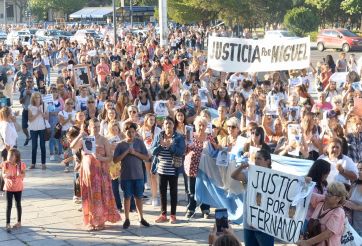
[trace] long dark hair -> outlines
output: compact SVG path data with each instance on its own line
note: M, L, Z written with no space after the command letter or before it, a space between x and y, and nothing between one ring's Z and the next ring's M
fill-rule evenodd
M215 102L217 106L218 107L219 107L220 101L223 100L225 101L226 105L226 107L230 107L231 103L231 102L227 89L224 87L220 87L217 92ZM221 89L225 90L226 94L225 92L225 97L222 99L220 96L219 89Z
M256 152L256 153L262 156L264 160L270 161L269 162L269 166L267 167L271 168L271 155L269 151L265 149L261 149Z
M236 102L235 95L237 95L241 97L242 99L242 103L241 103L243 114L245 113L246 109L246 102L245 98L243 94L239 92L234 92L233 95L233 100L230 106L235 109L236 104L237 104Z
M182 113L184 116L184 121L182 123L185 125L187 125L186 116L185 110L181 108L182 109L177 109L174 115L174 130L175 132L177 128L179 124L179 123L176 118L177 113Z
M259 136L260 136L260 145L264 145L266 144L265 141L265 133L263 128L262 127L259 127L255 128L255 134Z
M321 195L322 193L323 195L323 187L325 187L328 185L327 181L323 180L322 179L323 176L330 173L331 165L328 161L321 159L319 159L315 161L310 168L308 173L307 176L312 178L312 181L316 182L316 187Z

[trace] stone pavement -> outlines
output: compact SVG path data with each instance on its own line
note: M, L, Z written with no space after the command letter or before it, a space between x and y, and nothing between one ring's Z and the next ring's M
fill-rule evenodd
M144 228L139 226L136 212L131 214L131 226L127 231L122 228L123 221L115 224L106 224L106 230L95 232L87 232L82 224L82 212L77 211L79 205L74 204L72 200L73 192L73 173L63 173L64 167L57 161L49 162L49 152L47 152L47 170L43 171L38 167L34 170L27 170L25 180L25 189L23 193L22 205L23 209L22 228L9 233L5 232L5 197L0 195L0 246L16 246L20 245L39 246L52 245L52 246L75 245L172 245L207 245L208 235L214 223L214 219L204 219L200 216L189 222L184 219L185 209L183 178L179 178L179 203L177 215L178 223L172 225L168 223L156 225L153 221L159 214L159 208L155 209L150 205L144 205L145 219L152 224L150 228ZM22 160L30 166L31 154L31 145L24 147L24 134L19 132L18 145L22 155ZM232 225L239 239L243 238L242 226ZM11 224L16 223L16 210L13 203ZM20 110L20 105L14 104L15 110ZM40 150L37 159L40 163ZM17 120L20 122L20 115ZM150 195L148 190L146 195Z

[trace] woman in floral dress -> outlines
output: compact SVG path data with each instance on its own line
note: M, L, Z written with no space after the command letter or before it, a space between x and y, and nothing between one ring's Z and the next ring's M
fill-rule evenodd
M108 221L114 223L121 220L120 214L117 209L111 186L111 179L109 173L109 164L112 159L112 155L110 152L111 148L107 139L99 134L100 128L100 122L96 119L90 119L89 126L90 136L95 136L96 142L96 153L92 154L87 154L82 151L82 159L81 166L79 171L83 211L83 217L84 223L88 228L90 230L100 230L104 229L105 222ZM82 148L82 137L87 135L82 130L78 137L72 142L71 147L75 150Z

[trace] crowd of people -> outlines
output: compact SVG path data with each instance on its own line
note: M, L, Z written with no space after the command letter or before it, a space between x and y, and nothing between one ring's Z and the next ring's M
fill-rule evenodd
M0 112L0 131L3 163L2 168L7 200L7 229L10 230L10 213L14 196L18 212L18 223L13 227L18 228L21 224L21 195L25 167L15 146L31 144L32 153L31 162L26 164L29 170L38 168L37 155L39 143L41 156L41 169L46 170L48 162L58 161L64 164L64 172L74 171L74 202L81 205L85 225L91 230L102 230L107 222L121 221L120 212L124 213L123 229L130 228L129 213L137 210L140 224L146 227L151 226L143 217L144 190L150 190L151 196L146 202L161 210L154 223L177 223L178 184L180 175L183 179L188 203L185 218L194 218L198 205L204 218L210 218L210 205L197 203L195 196L199 165L209 150L229 152L243 138L243 156L261 167L272 168L271 154L314 160L308 175L316 184L306 221L318 218L323 214L321 234L310 237L305 226L305 239L298 241L299 245L324 245L326 239L329 245L337 245L343 231L344 219L347 215L355 230L362 236L361 214L362 196L362 131L361 112L358 104L362 97L361 75L354 55L341 53L337 61L330 55L313 66L300 70L278 71L260 74L243 72L227 73L208 69L206 53L203 48L208 34L225 36L224 29L215 34L202 27L170 29L169 47L160 47L155 29L148 25L148 35L134 35L124 30L114 45L107 34L103 40L88 39L83 45L65 40L40 45L34 37L30 46L24 46L19 43L10 46L0 45L2 98L6 98ZM274 245L274 238L250 227L244 222L246 245ZM10 108L17 91L20 95L19 100L22 106L21 125L16 122L17 113ZM238 167L231 177L243 183L247 182L247 163ZM226 229L224 235L212 236L212 243L224 240L239 242L231 239L233 233ZM348 72L342 82L333 80L333 73ZM24 144L17 141L21 128L26 138ZM167 209L167 191L169 187L171 209ZM50 76L51 71L58 74L55 78ZM121 199L119 186L124 193ZM48 143L50 155L46 154ZM316 88L317 100L313 93Z

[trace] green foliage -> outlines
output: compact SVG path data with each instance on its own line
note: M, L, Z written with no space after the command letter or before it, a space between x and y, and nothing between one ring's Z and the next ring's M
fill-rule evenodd
M69 14L82 8L85 6L86 0L76 0L78 1L70 0L29 0L28 5L29 3L29 7L34 15L36 16L38 20L42 20L46 18L49 9L53 9L55 11L61 11L65 14Z
M289 29L298 35L305 35L305 33L317 30L319 24L319 20L316 13L309 9L304 7L299 7L291 9L287 12L284 18L284 25Z
M216 17L216 13L212 9L208 10L207 9L200 6L196 6L198 5L195 3L200 1L192 0L168 0L168 16L173 20L177 22L182 24L193 23L201 21L206 21L212 19Z
M351 15L356 14L362 14L362 0L343 0L341 4L341 8L347 13Z
M308 36L310 36L310 41L312 42L316 42L317 41L318 31L312 31L314 32L309 32L305 34Z

